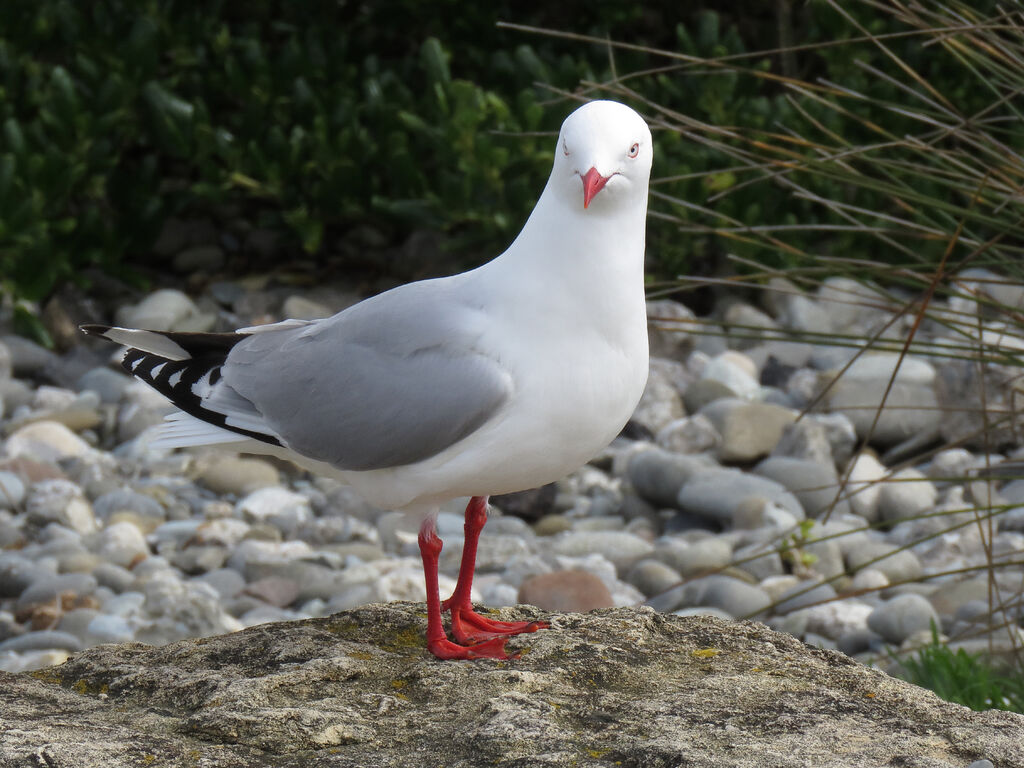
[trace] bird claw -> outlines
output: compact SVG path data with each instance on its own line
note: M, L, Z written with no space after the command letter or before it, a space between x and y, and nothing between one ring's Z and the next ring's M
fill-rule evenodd
M442 610L449 609L451 613L451 626L453 635L459 643L471 643L512 636L527 633L531 633L549 626L547 622L540 621L524 622L509 622L490 619L475 612L471 606L449 606L443 605Z
M437 658L443 660L464 660L482 658L488 658L500 660L516 659L520 657L519 652L509 656L505 648L508 637L495 637L482 642L464 645L456 644L444 638L433 640L428 640L428 650Z

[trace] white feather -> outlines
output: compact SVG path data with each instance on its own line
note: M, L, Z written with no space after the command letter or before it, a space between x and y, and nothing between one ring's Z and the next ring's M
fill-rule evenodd
M113 327L101 333L103 337L122 345L134 348L172 360L185 360L191 357L187 351L179 345L159 332Z

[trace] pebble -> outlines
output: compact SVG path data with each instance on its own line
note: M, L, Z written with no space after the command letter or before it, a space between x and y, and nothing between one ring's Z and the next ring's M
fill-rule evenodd
M30 490L26 499L26 522L40 528L52 523L56 523L80 534L88 534L96 530L97 525L92 508L79 487L69 480L44 480L33 485Z
M700 327L694 312L681 303L671 300L664 299L647 301L648 332L651 356L683 360L693 348L694 342L693 332Z
M711 537L693 541L687 541L678 537L666 537L655 543L654 557L675 572L683 576L689 576L719 570L727 566L732 560L732 547L729 542L722 539Z
M847 497L852 511L869 522L873 522L879 519L879 498L882 487L882 482L887 474L887 470L878 460L875 456L869 453L862 453L854 459L853 465L848 474Z
M652 545L638 536L622 532L580 532L572 531L560 535L552 543L552 551L558 555L576 557L593 553L599 554L615 565L618 572L623 574L633 563L654 551Z
M940 618L930 602L924 597L914 594L903 594L883 603L873 610L867 621L868 627L889 642L895 644L900 644L915 633L930 630L931 626L941 626Z
M647 604L662 612L676 611L681 608L701 606L719 609L733 618L745 618L757 616L767 609L772 601L768 594L762 589L730 576L716 574L697 579L673 588L650 599Z
M721 443L722 438L712 422L705 416L701 414L673 420L667 424L656 434L655 441L658 446L670 452L686 454L695 454L717 450Z
M0 643L0 653L7 651L21 652L54 649L76 652L82 649L82 642L74 635L67 632L56 630L43 630L41 631L31 632L15 637L10 638Z
M280 482L279 473L275 467L263 459L249 458L241 458L229 455L212 455L199 472L197 480L210 490L219 495L229 495L242 496L262 488L279 486Z
M930 511L935 506L938 494L934 484L920 471L912 468L906 468L891 474L882 485L879 492L878 509L882 519L889 521L898 521L914 517Z
M91 453L93 449L81 438L64 425L54 421L43 420L30 423L19 428L4 441L4 450L9 458L24 457L47 463L54 463L67 458L78 457Z
M829 583L799 582L777 594L775 601L775 612L781 615L806 608L815 604L824 604L836 598L837 594L835 588Z
M626 576L626 581L634 586L647 597L658 594L680 583L682 579L680 573L664 563L654 559L644 559L634 564Z
M812 460L785 456L770 456L757 464L753 469L754 473L778 482L796 496L807 516L816 517L830 509L834 513L844 514L850 511L848 503L840 492L838 477L832 462L820 463Z
M117 312L116 319L117 325L130 328L142 328L160 331L208 331L212 327L214 318L207 318L203 316L198 307L188 296L176 289L160 289L151 294L136 305L123 307Z
M676 507L680 490L686 482L699 473L714 467L713 463L702 457L693 457L682 455L658 448L652 447L634 454L628 464L628 475L633 487L641 497L660 507Z
M97 554L109 563L126 568L149 556L150 551L144 535L137 526L129 522L117 522L106 527L98 534L97 545Z
M797 414L793 410L768 403L748 402L734 398L722 398L704 407L701 412L712 422L722 439L717 451L717 458L723 462L743 462L756 460L769 454L779 442L786 427L794 422Z
M891 584L912 581L920 578L923 572L922 565L914 553L905 549L901 550L895 545L884 541L866 540L849 548L845 558L850 572L855 572L866 566L883 574Z
M753 496L776 504L785 509L799 520L804 519L804 511L797 498L780 484L772 480L745 473L735 469L712 468L691 477L680 489L676 501L679 508L697 515L710 518L723 525L729 525L739 504Z
M670 379L656 367L651 366L645 389L630 421L641 426L653 436L670 423L685 415L685 407L681 397Z
M583 612L600 608L613 607L614 602L608 588L599 577L584 571L559 571L533 576L523 581L518 590L517 601L526 604L535 605L541 609L556 612Z
M25 485L19 476L11 472L5 471L0 471L0 509L14 510L20 506L25 497L26 491Z

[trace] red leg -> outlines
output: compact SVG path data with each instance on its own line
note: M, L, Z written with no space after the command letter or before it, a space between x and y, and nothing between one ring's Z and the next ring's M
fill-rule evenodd
M467 643L523 633L530 633L549 626L546 622L506 622L489 619L476 613L472 608L471 593L477 553L478 539L487 519L487 497L476 496L470 499L465 512L465 541L457 584L452 596L441 604L441 610L451 610L452 632L458 642Z
M509 655L505 651L506 637L493 638L470 646L458 645L448 640L445 634L441 619L441 609L438 584L438 560L443 544L436 532L436 519L431 515L422 524L419 535L419 546L423 563L427 600L428 625L426 634L428 650L438 659L461 659L484 658L507 659Z

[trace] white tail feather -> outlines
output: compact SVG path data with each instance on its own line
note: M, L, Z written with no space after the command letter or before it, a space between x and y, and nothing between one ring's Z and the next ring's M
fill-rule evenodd
M159 432L151 444L151 447L165 449L198 446L248 442L248 439L234 432L210 424L181 411L177 411L168 415L160 426Z
M158 332L117 327L112 327L101 333L102 337L119 344L137 349L172 360L185 360L192 357L187 351L169 338Z

